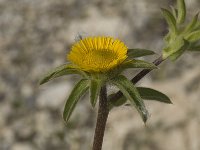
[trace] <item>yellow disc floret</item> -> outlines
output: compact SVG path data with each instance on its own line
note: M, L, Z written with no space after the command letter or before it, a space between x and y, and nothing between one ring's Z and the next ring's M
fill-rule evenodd
M84 71L91 72L106 72L112 69L122 63L127 57L127 48L125 44L119 40L118 39L114 39L110 37L88 37L86 38L81 40L73 45L71 50L67 57L70 62L71 62L79 68Z

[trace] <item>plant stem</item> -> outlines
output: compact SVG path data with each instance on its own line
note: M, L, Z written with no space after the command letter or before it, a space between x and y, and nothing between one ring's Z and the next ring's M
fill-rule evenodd
M143 69L142 71L137 74L134 78L131 79L133 80L131 80L133 84L135 84L140 80L146 75L153 70L149 69ZM110 100L111 101L115 101L122 97L123 96L122 92L118 91L115 95L114 94ZM161 56L157 58L157 59L153 61L153 64L157 66L162 63L165 59L162 58L162 54Z
M101 88L100 92L99 107L97 119L94 138L93 145L93 149L91 150L101 150L102 148L104 133L107 120L109 112L107 98L107 92L106 85L105 85Z

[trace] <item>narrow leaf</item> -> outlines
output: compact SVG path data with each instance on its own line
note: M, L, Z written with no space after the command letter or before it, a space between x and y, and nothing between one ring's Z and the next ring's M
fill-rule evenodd
M77 83L69 96L66 102L63 113L63 119L67 122L69 119L78 101L83 94L86 93L86 92L89 87L88 80L84 79L83 79Z
M185 33L190 32L195 29L196 25L197 25L198 17L199 13L197 13L192 20L188 25L183 32Z
M138 68L153 69L157 69L157 65L156 67L153 63L151 63L141 60L132 60L130 61L125 62L120 66L124 69L131 68Z
M172 103L167 95L164 94L154 89L143 87L137 87L137 89L140 95L143 100L150 100L157 101L169 104L173 104ZM114 107L118 107L125 104L127 101L126 97L124 95L122 96L118 99L113 100L113 96L116 94L112 94L108 96L108 100L110 104L110 109L112 109Z
M173 15L169 10L162 8L161 11L162 9L162 13L165 18L165 19L169 26L169 29L174 33L176 33L177 32L176 21Z
M65 64L63 65L62 65L58 67L57 67L46 74L39 82L40 86L41 85L53 79L64 75L75 74L81 74L81 71L76 70L78 69L72 68L69 64Z
M130 59L140 57L151 55L154 55L155 53L155 52L151 50L143 49L135 48L137 49L128 49L128 59Z
M190 51L200 51L200 45L194 45L196 46L192 46L187 50Z
M181 24L182 23L185 21L186 11L185 1L183 0L177 0L177 6L178 12L177 23Z
M97 101L101 87L101 82L97 80L91 80L90 83L90 101L92 106L95 107L95 105Z
M189 34L185 37L187 41L188 40L190 42L195 42L199 40L200 40L200 30L196 30L198 31L195 31Z
M175 19L177 18L178 14L178 10L172 6L170 6L170 7L172 11L172 13Z
M142 99L139 94L137 90L131 82L131 81L128 80L125 76L121 75L111 80L111 82L119 88L124 95L130 102L133 106L134 105L142 118L144 122L146 122L148 118L149 115L147 110Z
M154 89L143 87L137 87L137 89L139 93L142 98L142 99L151 100L155 100L157 101L171 104L172 103L169 98L169 97L162 93Z

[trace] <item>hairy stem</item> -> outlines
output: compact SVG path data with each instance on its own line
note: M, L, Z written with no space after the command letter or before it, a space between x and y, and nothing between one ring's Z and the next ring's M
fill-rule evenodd
M101 89L100 93L99 106L98 114L97 119L94 138L93 145L93 149L91 150L101 150L102 148L102 146L104 134L106 124L109 112L107 98L107 92L106 85L104 85Z
M131 79L133 80L131 80L133 84L135 84L140 80L146 75L153 70L149 69L143 69L142 71L137 74L134 78ZM118 91L115 95L114 94L110 100L111 101L115 101L122 97L123 96L122 92ZM158 57L154 62L153 60L153 64L157 66L162 63L165 59L161 58L163 57L162 56Z

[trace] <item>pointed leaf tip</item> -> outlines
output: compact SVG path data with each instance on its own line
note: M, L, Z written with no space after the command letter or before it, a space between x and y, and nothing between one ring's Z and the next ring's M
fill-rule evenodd
M138 92L139 92L141 97L143 98L141 99L150 100L154 100L165 103L169 104L173 104L172 103L169 97L161 92L154 89L143 87L137 87Z
M177 0L177 6L178 12L177 23L179 24L184 23L186 15L186 9L185 0Z
M199 30L192 32L186 36L186 40L188 40L190 42L198 42L196 41L200 40L200 30Z
M131 59L145 56L152 55L156 54L154 51L145 49L135 48L133 49L128 49L128 53L127 56L128 54L128 59Z
M129 60L131 61L123 62L125 63L120 66L124 69L133 68L138 68L151 69L155 69L159 68L152 63L147 62L142 60L138 60L134 59L135 60Z
M169 26L169 29L174 33L178 32L177 31L176 20L173 15L170 11L164 8L161 8L162 12L163 15L166 21Z
M137 110L142 118L143 121L146 122L149 116L149 114L147 110L143 101L134 85L124 76L122 75L120 75L115 78L111 80L112 83L117 86L126 98L127 99L129 100L132 105L134 105Z
M172 6L170 6L172 13L175 19L177 18L178 14L178 10Z
M39 82L39 85L41 85L50 81L58 77L65 76L63 75L75 74L79 74L83 76L85 75L84 72L81 71L77 69L72 67L72 66L68 64L63 64L65 65L62 65L58 67L57 67L54 69L50 71L45 75L44 76Z
M193 18L191 22L188 24L183 32L184 33L190 33L191 31L195 30L195 28L198 22L198 18L199 14L198 12Z

